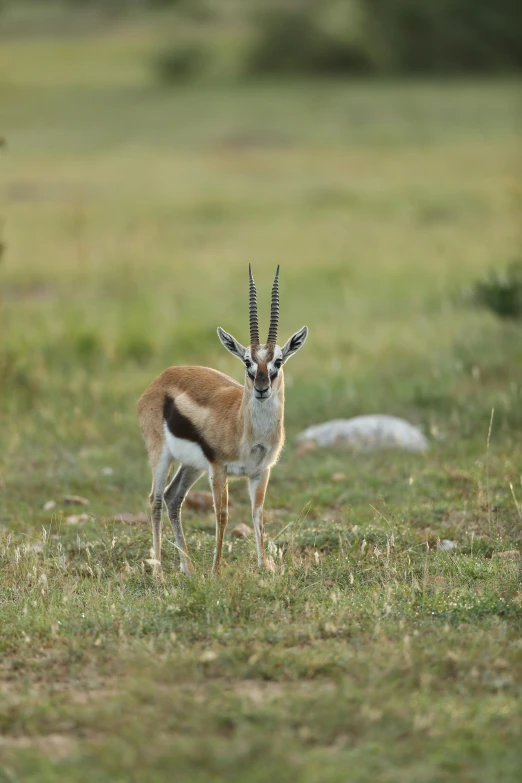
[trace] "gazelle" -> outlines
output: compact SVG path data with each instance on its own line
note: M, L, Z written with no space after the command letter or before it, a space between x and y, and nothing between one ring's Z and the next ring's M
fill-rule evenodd
M246 371L244 386L217 370L199 366L177 366L168 368L149 386L138 402L139 418L153 475L151 494L154 570L158 571L161 559L161 521L163 500L174 530L183 573L188 574L193 570L181 524L181 507L188 491L205 471L209 475L216 519L216 543L212 573L219 573L224 535L228 518L228 477L248 477L259 567L264 564L263 507L271 469L277 460L284 442L284 390L283 365L305 342L308 331L306 325L295 333L282 348L277 345L279 310L279 265L276 272L272 290L270 325L266 344L260 344L255 282L249 265L250 346L245 347L219 326L217 332L222 345L243 363ZM172 460L177 460L180 465L172 480L166 485Z

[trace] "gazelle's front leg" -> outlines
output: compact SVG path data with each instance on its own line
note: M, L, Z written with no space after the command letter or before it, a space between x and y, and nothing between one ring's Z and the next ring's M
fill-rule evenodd
M249 483L249 489L252 507L252 518L255 531L258 562L258 566L262 567L265 561L263 519L263 509L265 496L268 483L270 476L270 471L269 469L262 473L260 477L250 478Z
M216 576L220 570L223 541L228 519L228 487L226 470L218 465L214 464L209 472L210 481L212 490L216 520L216 545L212 573Z

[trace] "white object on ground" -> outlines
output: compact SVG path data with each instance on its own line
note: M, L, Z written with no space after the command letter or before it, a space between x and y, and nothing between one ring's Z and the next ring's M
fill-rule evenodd
M387 415L380 414L360 416L349 419L338 419L309 427L298 436L298 440L303 442L311 441L320 446L339 446L356 450L365 451L380 450L392 448L399 448L414 452L423 452L429 449L429 442L419 428L402 419Z
M438 544L437 549L445 551L450 550L456 548L457 544L454 542L450 540L444 539Z

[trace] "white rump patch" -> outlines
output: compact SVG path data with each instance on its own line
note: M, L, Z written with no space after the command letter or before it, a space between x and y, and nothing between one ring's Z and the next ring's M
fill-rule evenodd
M209 467L209 463L199 445L188 440L175 437L170 431L164 422L164 429L166 442L170 453L174 459L185 465L191 466L200 470L208 471Z

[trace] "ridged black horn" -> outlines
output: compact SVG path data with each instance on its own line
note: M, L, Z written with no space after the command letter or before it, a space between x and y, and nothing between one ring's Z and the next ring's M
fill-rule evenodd
M253 345L260 345L257 307L257 296L255 284L250 263L249 266L249 307L250 329L250 343Z
M279 316L279 285L278 281L279 273L279 265L278 265L273 285L272 292L271 306L270 325L268 335L267 344L277 344L277 339Z

